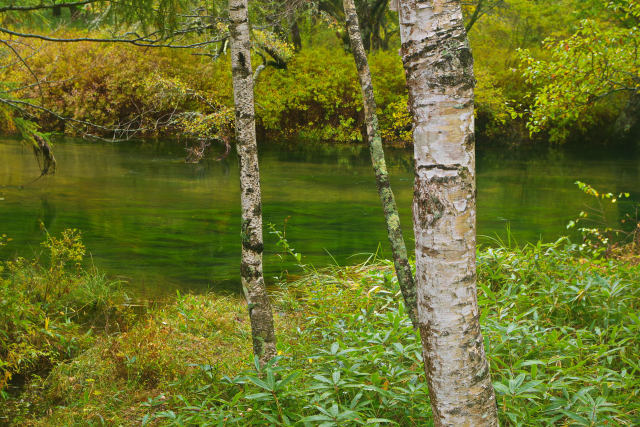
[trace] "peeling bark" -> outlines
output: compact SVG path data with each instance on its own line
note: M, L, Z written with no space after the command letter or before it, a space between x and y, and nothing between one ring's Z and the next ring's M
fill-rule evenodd
M343 0L343 4L351 46L357 69L362 92L366 125L368 138L373 166L375 173L378 193L382 202L388 237L391 247L396 273L408 313L413 324L417 329L417 309L415 285L400 224L400 219L394 196L389 181L381 138L378 127L378 121L370 70L360 31L354 0Z
M416 248L416 280L418 299L418 313L428 385L436 426L498 426L495 398L479 324L479 311L477 302L475 251L476 227L474 121L473 92L475 81L473 74L473 60L465 31L460 0L400 0L398 4L402 47L401 51L409 93L409 106L413 116L413 131L415 166L414 200L413 205Z
M276 342L272 312L264 281L262 261L263 245L261 195L256 135L252 70L251 66L249 26L247 0L230 0L229 5L232 70L235 110L235 121L237 144L240 168L242 227L241 279L248 305L251 324L254 354L260 359L262 365L276 355Z

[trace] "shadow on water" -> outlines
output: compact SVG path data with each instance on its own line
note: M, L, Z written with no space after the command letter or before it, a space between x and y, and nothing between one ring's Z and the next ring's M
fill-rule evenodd
M233 151L222 161L207 160L197 165L184 163L184 146L172 141L111 144L69 140L56 144L57 174L20 189L38 173L34 160L16 141L2 140L0 144L0 199L0 231L14 240L0 251L1 257L30 256L40 251L40 243L44 238L40 222L53 234L67 228L80 228L95 265L111 274L129 280L139 295L156 296L180 290L238 290L240 241L239 236L239 190L237 161ZM339 264L354 263L367 257L352 254L374 253L381 243L382 255L388 255L385 230L366 145L288 144L269 143L260 146L265 224L272 223L281 229L287 219L287 237L293 247L304 255L304 262L320 266L334 263L327 251ZM554 239L566 232L566 223L577 215L587 200L573 184L578 178L606 191L630 191L634 199L639 201L640 154L619 149L586 150L578 148L553 149L543 146L512 150L480 148L477 161L479 235L504 235L507 223L519 242ZM388 148L387 158L409 248L413 243L410 225L413 172L411 149ZM278 256L274 238L265 226L265 276L270 279L284 269L296 270ZM622 212L631 206L622 202L617 208Z

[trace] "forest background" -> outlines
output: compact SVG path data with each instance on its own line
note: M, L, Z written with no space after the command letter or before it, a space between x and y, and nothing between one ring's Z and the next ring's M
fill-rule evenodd
M568 0L479 0L464 5L475 62L477 135L480 142L518 144L537 139L560 143L569 141L620 142L634 129L637 113L638 58L636 53L638 6L634 1ZM29 117L40 126L40 131L116 139L177 136L194 140L227 141L232 134L233 108L230 65L226 40L197 49L152 48L121 44L80 42L59 44L30 38L28 44L12 43L10 47L29 60L21 65L7 48L0 80L6 89L0 110L8 118L18 115L11 99L31 102L45 109L29 109ZM297 9L294 28L253 29L257 64L266 64L255 85L258 138L273 140L289 139L340 142L362 141L364 127L361 96L339 2L326 1ZM386 143L407 144L411 143L411 120L407 108L407 94L400 55L397 17L380 1L369 0L358 2L365 42L370 58L382 137ZM24 32L43 32L59 38L85 37L95 18L89 6L5 17L5 26ZM3 133L16 133L22 127L14 120L2 121ZM89 31L94 37L109 37L104 25ZM88 121L96 126L77 126Z

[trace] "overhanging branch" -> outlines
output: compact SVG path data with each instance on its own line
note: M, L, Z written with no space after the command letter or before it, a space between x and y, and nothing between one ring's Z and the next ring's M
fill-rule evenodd
M43 4L27 6L20 6L12 5L0 7L0 13L4 12L13 11L29 11L67 7L83 6L88 4L100 2L105 0L82 0L84 1L68 2L64 3L48 4Z
M98 38L88 37L66 38L51 37L32 33L23 33L10 30L6 28L0 27L0 32L18 37L35 39L52 42L70 43L79 42L114 43L126 43L144 47L162 47L184 49L196 48L219 42L225 39L227 36L222 36L196 43L184 45L177 45L169 43L162 43L160 42L170 40L170 36L159 39L150 39L144 36L130 39L120 38ZM183 30L179 34L183 35L187 33ZM199 30L194 29L188 32L195 32Z

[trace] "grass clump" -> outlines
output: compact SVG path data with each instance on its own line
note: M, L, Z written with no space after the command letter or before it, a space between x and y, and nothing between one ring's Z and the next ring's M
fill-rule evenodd
M391 263L382 260L372 264L307 272L300 280L279 285L273 302L279 337L277 359L266 367L259 367L251 358L249 325L243 300L213 295L178 295L175 302L153 309L128 331L102 338L75 359L58 365L41 385L31 413L16 421L30 425L216 425L431 425L431 413L423 370L420 341L408 320ZM478 253L479 302L482 309L481 321L502 425L638 425L640 421L640 366L638 362L640 317L639 265L592 255L563 238L555 243L481 249Z
M236 375L243 367L243 362L251 351L249 327L246 309L236 297L211 297L179 294L173 303L152 308L128 331L107 337L72 361L57 366L44 382L36 397L37 407L31 417L25 417L24 422L40 425L85 425L89 424L126 425L139 424L147 409L141 404L153 398L160 407L175 400L179 394L191 394L205 386L201 373L202 367L209 366L211 371L226 375Z
M55 365L73 358L92 345L95 340L94 330L119 329L130 321L130 314L126 306L127 299L119 282L110 281L102 274L82 268L81 264L85 251L78 232L74 230L65 230L60 237L49 236L43 245L45 249L42 261L21 258L0 264L0 400L9 399L13 391L20 388L22 384L47 373ZM0 422L16 415L11 405L0 405ZM5 244L9 239L4 236L0 244Z
M43 245L46 250L44 262L20 258L0 265L0 306L0 363L0 390L4 390L14 375L26 376L52 365L57 361L72 357L82 346L79 328L100 324L112 322L117 325L121 314L116 306L126 299L119 283L109 281L101 274L83 269L80 264L86 251L76 230L65 230L60 238L49 236Z

